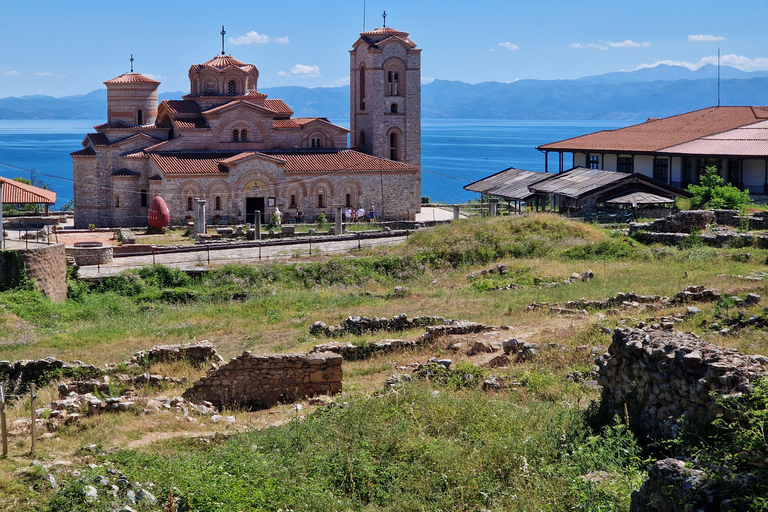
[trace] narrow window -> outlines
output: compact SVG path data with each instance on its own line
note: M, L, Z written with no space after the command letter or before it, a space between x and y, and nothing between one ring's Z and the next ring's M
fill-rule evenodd
M148 205L148 192L145 188L141 190L140 199L140 206L143 207L147 207Z
M732 158L728 160L728 169L727 174L728 178L727 181L728 183L737 187L739 186L739 161Z
M240 139L240 134L239 130L233 130L232 137L232 141L234 142L238 142Z
M311 141L311 147L314 148L320 148L322 147L322 143L320 138L312 138Z
M399 109L397 104L392 104L390 108L391 113L398 113Z
M666 158L655 158L653 165L653 178L662 182L667 183L668 181L669 160Z
M350 207L351 207L352 204L351 199L351 194L347 193L346 196L346 202L345 206Z
M361 130L359 138L359 146L361 147L365 146L366 142L366 138L365 131L363 130Z
M247 142L247 130L243 129L240 133L240 141L243 142Z
M599 169L600 163L600 159L599 155L589 155L587 161L588 165L586 166L590 169Z
M365 66L361 66L359 73L359 100L360 110L366 110L365 99L365 91L366 87L365 78Z
M388 71L388 96L398 96L398 91L399 75L397 71Z
M192 197L188 197L187 200L187 209L188 211L192 211L193 209L193 199Z
M215 203L214 209L217 210L221 210L221 198L220 196L216 196L215 199L214 203Z
M323 208L325 207L324 202L324 196L321 192L319 195L318 193L318 208Z
M296 197L295 193L290 196L290 208L297 208Z
M120 207L120 199L119 195L116 195L115 198L115 207L118 208Z
M137 124L139 125L143 125L143 111L140 109L138 109L137 114Z
M398 135L394 132L390 134L390 160L398 160Z
M228 93L233 95L237 93L237 88L236 83L234 80L230 80L228 84Z

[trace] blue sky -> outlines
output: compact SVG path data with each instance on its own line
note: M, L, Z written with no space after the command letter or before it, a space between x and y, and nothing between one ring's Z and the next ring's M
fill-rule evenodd
M443 79L475 83L485 81L509 82L520 79L566 79L651 66L661 62L693 67L715 62L720 47L723 63L747 71L768 69L768 2L751 0L737 2L650 0L641 2L603 1L536 1L486 0L442 2L430 0L365 0L197 1L146 0L85 2L74 0L6 2L0 6L0 97L40 94L59 96L82 94L103 87L102 82L129 70L129 57L133 53L135 70L162 81L161 91L188 91L188 66L210 59L221 51L220 26L226 26L225 50L235 57L260 69L259 88L287 85L314 87L338 86L348 81L349 50L363 28L364 3L367 30L382 25L381 11L387 10L387 25L408 32L422 50L422 80Z

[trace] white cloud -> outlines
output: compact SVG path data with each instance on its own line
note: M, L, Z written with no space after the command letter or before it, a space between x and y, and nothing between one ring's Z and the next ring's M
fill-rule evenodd
M304 78L315 77L321 77L320 73L319 66L316 65L312 66L300 64L297 64L291 68L290 72L278 71L278 76L296 76Z
M159 81L163 80L165 78L161 75L159 75L148 73L141 73L145 76L151 79Z
M435 78L427 77L421 77L421 84L424 85L434 82Z
M621 42L609 42L607 43L610 47L615 48L631 48L646 47L650 47L651 43L647 42L639 43L628 39Z
M607 47L599 44L591 43L585 45L580 43L571 43L570 46L573 49L593 49L606 50L609 48Z
M10 71L0 71L0 75L5 76L18 76L20 73L18 71L12 70L8 70Z
M333 82L330 87L338 87L345 86L350 84L350 78L351 77L347 76Z
M727 39L721 36L707 35L700 34L698 35L688 35L688 41L695 42L709 42L724 41Z
M41 77L54 76L54 73L50 72L35 72L35 75Z
M250 31L245 35L240 36L233 38L228 38L228 43L235 45L251 45L266 44L270 42L274 42L280 44L288 44L290 39L286 36L273 38L264 34L260 34L255 31Z
M511 50L518 50L519 48L520 47L510 42L502 42L497 46L502 47Z
M749 72L760 70L768 70L768 58L760 58L752 59L742 56L732 54L721 56L720 61L721 65L733 67L740 70ZM717 65L717 56L711 56L700 59L697 63L691 63L683 61L665 60L649 64L642 64L634 69L652 68L661 65L679 66L687 68L694 71L708 64Z

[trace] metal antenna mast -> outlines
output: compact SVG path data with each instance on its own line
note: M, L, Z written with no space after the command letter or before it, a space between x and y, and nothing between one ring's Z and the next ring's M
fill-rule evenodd
M718 73L717 86L717 105L719 108L720 104L720 50L718 47L718 62L717 69Z

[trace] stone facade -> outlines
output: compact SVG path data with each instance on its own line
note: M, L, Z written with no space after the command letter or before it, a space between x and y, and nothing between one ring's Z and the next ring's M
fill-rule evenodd
M218 368L214 367L183 394L184 398L195 403L207 401L218 406L243 406L264 408L280 403L289 403L302 398L325 394L335 394L342 390L342 356L330 353L258 355L246 352Z
M63 244L46 245L38 244L31 244L31 248L5 251L0 251L0 286L11 286L19 280L23 271L27 278L31 279L42 293L52 301L63 302L67 299L66 266L65 248Z
M205 199L207 222L254 223L257 210L265 223L279 207L285 219L293 220L300 210L308 221L323 213L332 218L335 204L374 209L379 220L413 220L420 209L421 188L420 173L420 52L404 33L385 28L362 33L352 51L352 65L365 61L367 110L361 114L351 107L351 125L357 130L350 149L346 148L349 131L322 118L296 118L283 100L269 99L257 90L258 68L224 54L189 69L190 93L181 100L157 102L158 82L138 73L127 73L106 82L108 94L108 122L95 127L98 132L86 135L82 150L73 153L75 226L82 229L92 223L99 227L146 226L149 205L155 196L162 196L171 211L171 224L181 224L194 214L195 199ZM358 139L363 128L367 134L365 142ZM359 75L351 79L356 88Z

